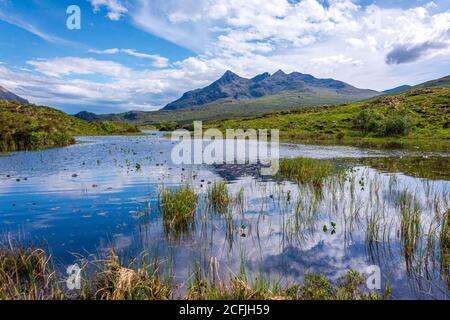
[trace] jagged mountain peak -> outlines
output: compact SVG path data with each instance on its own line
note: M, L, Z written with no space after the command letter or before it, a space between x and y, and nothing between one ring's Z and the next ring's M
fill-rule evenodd
M287 74L282 70L279 70L272 75L266 72L249 79L241 77L228 69L221 78L204 88L187 92L179 99L167 105L163 110L167 111L200 106L220 101L253 99L275 94L285 91L296 91L300 95L305 92L309 92L313 91L317 94L329 95L331 90L333 94L340 94L350 96L355 96L355 100L375 96L378 92L370 90L364 90L353 87L343 82L332 79L318 79L311 75L294 72Z

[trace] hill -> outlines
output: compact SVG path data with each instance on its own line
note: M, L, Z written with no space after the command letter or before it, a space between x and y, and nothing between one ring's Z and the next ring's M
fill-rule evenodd
M215 103L243 101L279 94L283 92L296 92L299 96L306 94L315 97L316 104L322 104L322 96L330 97L331 92L336 98L336 102L339 102L341 96L354 101L366 99L378 95L378 92L371 90L358 89L344 82L331 79L317 79L311 75L295 72L287 74L280 70L272 75L265 73L256 76L250 79L241 77L231 71L227 71L221 78L204 88L187 92L179 99L167 105L162 111L169 111L202 106Z
M19 102L25 104L29 104L29 103L26 99L22 98L11 92L0 86L0 101Z
M398 86L398 87L383 91L384 94L390 94L397 93L408 90L412 88L412 86L408 85L401 85L403 86Z
M450 88L450 76L448 76L438 79L429 81L418 85L413 88L428 88L437 87L446 88Z
M376 97L367 101L335 106L303 108L289 111L279 112L257 117L233 119L225 121L215 121L208 123L208 127L215 127L223 129L230 128L279 129L281 139L309 142L326 141L351 145L360 144L366 142L382 142L390 141L405 142L430 141L442 143L447 151L450 143L450 89L440 88L428 88L424 89L415 89L397 95Z
M43 148L66 146L75 143L74 136L104 135L125 134L137 133L138 129L134 126L123 123L101 122L96 123L84 121L68 115L60 111L48 107L27 105L16 102L0 102L0 151L33 150Z

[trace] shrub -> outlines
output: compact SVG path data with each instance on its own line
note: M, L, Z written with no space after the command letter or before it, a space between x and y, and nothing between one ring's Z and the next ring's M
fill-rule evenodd
M404 115L388 115L386 116L372 110L362 110L353 120L353 128L361 131L367 134L372 133L377 136L383 137L401 135L407 135L411 131L412 125L411 120L408 116Z

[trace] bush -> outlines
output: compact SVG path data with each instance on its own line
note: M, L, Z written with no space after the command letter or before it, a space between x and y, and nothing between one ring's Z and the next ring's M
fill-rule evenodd
M382 115L375 111L371 110L362 110L353 120L353 128L361 131L366 134L371 133L375 134L377 136L383 137L401 135L407 135L411 131L412 125L411 121L409 117L405 115Z

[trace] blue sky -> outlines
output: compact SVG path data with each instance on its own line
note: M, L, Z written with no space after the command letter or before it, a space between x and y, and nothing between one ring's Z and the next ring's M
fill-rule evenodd
M358 87L382 90L404 84L414 84L450 74L450 1L300 0L58 0L0 0L0 85L26 98L34 103L56 107L70 113L87 110L99 113L120 112L128 110L156 110L180 96L183 92L206 85L229 69L243 76L250 77L263 72L273 72L279 69L309 73L319 77L340 79ZM70 30L66 27L67 7L74 4L81 8L81 30Z

